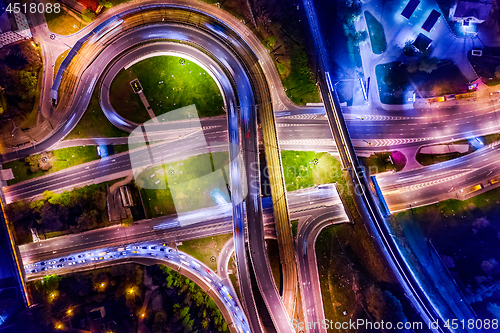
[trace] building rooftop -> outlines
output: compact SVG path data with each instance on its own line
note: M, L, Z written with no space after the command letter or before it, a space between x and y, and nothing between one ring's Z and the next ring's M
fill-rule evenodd
M420 51L423 52L427 50L432 42L432 39L420 33L413 43L411 44Z
M463 18L465 19L470 18L474 18L478 20L483 21L487 19L491 11L492 7L492 0L476 1L472 1L466 0L468 1L458 1L455 10L453 14L453 18Z

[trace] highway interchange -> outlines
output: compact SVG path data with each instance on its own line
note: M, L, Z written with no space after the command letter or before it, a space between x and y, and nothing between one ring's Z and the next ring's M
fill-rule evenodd
M181 226L175 217L165 217L143 222L128 228L115 227L62 237L19 247L26 263L54 259L101 247L112 238L115 246L158 240L178 241L234 231L238 264L240 282L248 278L248 259L245 253L245 225L244 212L248 214L246 221L261 221L255 230L261 233L255 237L256 244L265 237L264 232L272 213L263 211L260 201L255 205L253 200L245 200L240 177L236 177L241 164L239 146L243 144L247 172L251 163L256 161L256 123L251 123L248 140L239 143L239 121L255 121L252 90L244 69L228 49L222 45L218 48L209 43L220 42L220 37L207 38L207 32L178 25L160 25L138 29L124 33L113 44L113 48L106 48L85 71L73 96L79 96L72 106L73 115L43 142L31 148L2 155L4 161L45 150L59 141L74 127L85 111L102 69L119 54L140 41L158 38L158 33L164 38L185 39L209 49L216 58L223 59L234 74L229 81L225 75L216 75L224 93L228 114L225 118L201 120L202 130L178 123L171 128L162 124L160 130L148 125L147 132L162 138L167 137L168 146L164 143L155 144L152 153L172 161L206 152L207 148L199 144L202 137L211 145L211 151L230 151L231 160L231 183L233 190L233 207L215 207L203 212L193 212L191 223ZM417 148L425 143L432 143L498 132L497 101L491 100L476 107L464 106L449 110L434 111L429 115L408 115L407 111L391 111L391 116L376 116L383 111L351 108L343 109L350 133L358 152L365 154L385 148ZM408 209L409 205L418 206L461 195L460 190L480 182L484 183L500 174L496 161L498 157L498 147L493 145L461 158L431 166L377 177L392 211ZM302 305L308 320L315 321L323 316L314 253L314 242L321 228L332 222L346 222L347 219L334 190L312 189L288 194L291 218L301 218L296 245L301 293L307 301ZM279 78L272 82L269 75L273 103L276 107L276 119L281 149L328 151L338 153L324 109L299 109L290 103L284 94ZM132 169L130 156L126 153L115 157L89 163L4 189L8 201L34 197L46 190L58 191L87 183L104 176ZM278 331L290 331L287 315L270 274L260 282L268 283L265 301ZM251 290L243 296L243 306L247 312L252 333L261 330ZM172 50L172 43L156 43L146 46L157 51ZM253 268L260 272L270 272L266 256L256 261L262 266ZM143 148L132 153L136 161L149 154ZM191 46L192 56L199 60L200 52ZM261 196L250 187L249 197ZM76 42L77 37L66 38L66 43ZM258 174L247 174L248 179L259 178ZM108 119L113 123L113 111L109 110ZM175 147L186 148L181 152L176 152ZM182 139L175 139L180 130ZM212 63L214 69L222 64Z

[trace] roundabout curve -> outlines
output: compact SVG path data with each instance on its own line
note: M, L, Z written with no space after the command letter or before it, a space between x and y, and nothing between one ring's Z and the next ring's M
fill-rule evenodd
M228 68L224 67L215 59L221 59L232 67L237 65L236 59L232 59L229 52L221 46L216 54L211 54L201 49L201 45L195 45L188 39L189 33L199 38L199 42L208 46L210 42L205 35L182 26L174 25L168 25L160 27L146 27L122 36L130 42L144 43L146 37L151 34L151 30L166 36L178 33L176 37L186 36L182 42L165 39L154 39L137 47L131 47L123 50L117 49L121 54L113 60L111 65L106 69L97 87L99 91L99 102L104 113L111 123L122 130L131 133L138 125L156 126L158 131L165 128L165 123L159 124L152 122L141 124L126 119L116 112L110 101L110 87L117 74L124 68L137 61L159 55L170 55L184 58L193 62L202 68L214 79L222 94L225 111L231 105L237 105L238 101L233 80L226 75ZM127 44L122 46L126 48Z

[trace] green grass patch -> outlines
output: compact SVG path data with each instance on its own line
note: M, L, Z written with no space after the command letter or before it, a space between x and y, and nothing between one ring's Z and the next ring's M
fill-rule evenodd
M127 144L121 144L119 145L113 145L114 154L117 154L122 153L128 151L129 151L129 145Z
M421 150L418 151L416 157L417 162L425 166L443 162L455 159L472 153L478 149L483 147L477 143L473 141L469 142L470 141L465 139L442 144L438 144L435 146L451 145L466 144L470 145L468 151L463 153L457 152L453 152L442 154L429 154L421 153ZM485 146L495 142L500 141L500 134L495 133L488 135L479 137Z
M99 102L97 88L94 91L88 107L81 119L72 131L66 136L65 140L88 138L99 138L122 137L126 137L130 134L117 128L112 124L109 121L104 114L100 106Z
M227 202L231 201L227 196L228 155L225 151L217 153L197 155L184 160L146 169L140 174L136 176L136 184L140 189L148 218L162 216L215 206L216 204L212 191L218 191Z
M274 278L275 284L277 289L280 290L280 276L281 278L280 262L279 249L277 240L269 239L265 240L266 244L267 252L269 260L272 273Z
M44 233L44 237L47 239L51 238L58 237L66 235L71 234L71 231L67 230L63 231L59 231L47 232Z
M236 293L240 301L242 300L241 296L240 291L237 273L237 268L235 260L235 256L234 251L229 261L228 268L233 272L230 274L228 274L229 278Z
M410 81L407 72L406 67L399 62L390 62L392 63L381 64L377 65L375 69L381 102L385 104L403 104L407 103L406 96L410 87Z
M495 142L500 141L500 134L496 133L495 133L493 134L492 134L480 137L485 145L488 145Z
M238 279L237 278L236 273L231 273L233 274L229 274L229 277L235 291L239 299L241 300L241 295L239 287Z
M64 10L62 4L61 9L59 13L51 12L53 13L45 13L45 18L48 27L51 32L62 35L69 35L73 34L77 32L87 25L81 22ZM53 4L53 5L60 2L52 0L46 1ZM75 15L82 19L81 15L73 13Z
M64 148L48 152L41 154L33 155L25 159L8 162L3 164L3 168L7 169L11 168L15 177L14 179L8 181L8 185L12 185L26 180L38 177L74 166L98 159L96 146L78 146L74 147ZM43 170L43 165L39 164L43 158L47 158L47 163L52 166L47 170Z
M23 40L16 43L6 45L0 49L0 135L10 135L14 128L14 124L20 130L34 126L37 120L40 94L42 83L42 65L40 48L32 41ZM2 151L2 147L0 147L0 154ZM13 135L18 135L15 131Z
M320 184L333 183L339 181L342 177L340 161L326 152L319 153L307 151L285 151L281 152L282 161L286 187L288 192L304 188L313 187Z
M406 163L406 158L401 152L397 151L391 152L385 152L375 153L367 157L359 157L360 162L364 165L367 170L369 175L390 171L399 171L403 169Z
M68 54L70 50L69 49L60 54L56 60L54 70L54 79L56 75L59 68L61 64Z
M233 236L231 232L230 234L217 235L203 238L190 240L182 242L182 245L178 245L178 250L186 253L194 257L199 260L205 264L211 269L215 271L217 270L217 262L221 250L224 244Z
M9 186L26 180L39 177L51 173L59 171L101 158L97 154L97 146L90 145L88 146L79 146L64 148L52 151L45 152L41 154L31 155L30 157L19 160L11 161L3 164L3 169L7 169L11 168L15 177L14 179L7 181ZM120 145L113 145L114 154L118 154L129 150L129 146L125 143ZM46 170L42 170L43 164L39 164L44 157L48 159L47 163L51 165L50 169Z
M370 12L366 11L365 10L364 15L368 29L372 50L374 54L382 54L387 49L387 44L383 26Z
M441 154L427 154L417 153L416 158L417 162L424 166L426 166L451 160L467 155L469 153L463 153L453 152L455 153Z
M137 123L144 123L150 119L149 115L138 94L134 92L130 83L137 78L143 88L143 92L155 115L159 116L165 113L176 109L194 104L200 117L210 117L224 114L221 92L212 77L204 70L193 62L178 57L168 56L156 56L144 60L134 65L127 70L122 70L113 81L110 88L110 97L111 103L117 113L127 119Z
M277 68L282 77L282 81L288 97L295 103L300 105L304 105L307 103L316 103L321 102L318 87L316 86L314 77L309 66L307 54L303 48L291 42L287 45L289 53L289 61L285 61L281 63L277 63Z
M298 226L299 222L298 220L293 220L292 222L291 220L292 232L294 237L298 236L297 235Z

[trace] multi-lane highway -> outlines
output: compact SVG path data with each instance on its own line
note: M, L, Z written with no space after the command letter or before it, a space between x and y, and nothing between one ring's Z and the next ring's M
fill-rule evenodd
M24 267L29 280L34 280L53 273L62 274L104 267L123 263L136 262L143 263L144 259L150 263L161 264L166 264L185 275L193 279L214 298L219 301L219 307L222 311L232 332L251 333L244 313L237 303L236 293L232 292L232 288L203 263L185 253L170 247L163 243L149 240L141 243L134 243L116 247L108 246L90 251L75 252L46 260L38 261L27 264Z
M126 153L112 158L93 162L29 181L10 186L4 189L8 201L30 197L42 194L46 190L59 190L73 187L78 184L83 184L93 179L100 179L110 174L131 170L130 158ZM165 156L169 162L182 157L182 154L172 152L179 147L185 147L187 156L205 152L204 146L199 143L198 139L203 136L207 143L215 149L224 150L220 143L227 141L227 122L225 118L218 119L200 120L204 131L187 127L188 123L176 123L157 133L148 130L148 136L154 139L158 138L166 143L157 143L153 150L154 157ZM316 120L298 120L294 118L277 117L281 148L292 150L322 150L336 153L336 148L332 139L326 139L327 135L332 136L324 119ZM439 177L432 170L445 168L450 171L455 169L459 171L464 169L471 163L463 161L473 161L476 169L482 165L478 162L488 158L492 161L497 157L496 152L497 148L483 147L475 153L466 158L462 158L432 166L421 167L411 173L401 172L395 174L402 179L397 182L398 186L402 185L407 177L414 182L420 181L414 175L424 176L433 174L434 178ZM368 146L357 150L358 152L369 153L379 150L379 147ZM145 151L138 150L132 154L135 160L140 160ZM496 173L496 167L493 163L489 171L493 177ZM418 145L422 143L407 143L405 147ZM178 134L190 136L178 140ZM485 157L474 160L480 154ZM458 137L460 133L449 134ZM317 144L321 137L323 141ZM296 132L297 128L304 129ZM383 181L380 186L385 186ZM175 128L180 128L176 132ZM290 142L292 138L295 142ZM309 137L313 139L305 139ZM192 153L188 152L192 149Z

